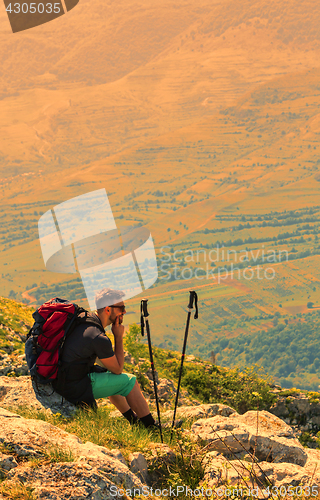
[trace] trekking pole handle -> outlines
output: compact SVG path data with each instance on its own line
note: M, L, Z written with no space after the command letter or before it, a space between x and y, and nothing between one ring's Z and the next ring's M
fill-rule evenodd
M193 309L193 303L195 303L195 307L196 311L195 312L194 319L197 319L198 317L198 304L197 306L198 298L197 293L194 291L189 291L190 295L189 300L188 309Z
M193 309L194 296L195 292L193 291L189 291L190 296L189 297L189 302L188 307L189 309Z
M141 335L144 336L144 331L145 323L144 318L147 318L149 315L147 308L147 305L148 299L142 299L141 302L140 309L141 319L140 317L141 331Z
M141 300L143 314L145 318L149 316L148 309L147 310L147 305L148 299L142 299L142 302Z

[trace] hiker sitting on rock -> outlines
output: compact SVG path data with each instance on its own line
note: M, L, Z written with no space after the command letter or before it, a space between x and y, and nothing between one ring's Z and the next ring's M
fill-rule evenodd
M126 311L122 298L125 294L121 291L105 288L96 294L95 299L97 311L88 314L95 324L89 323L82 323L76 326L66 339L61 357L62 363L59 373L58 380L53 381L53 386L55 390L70 402L81 406L86 405L96 407L95 399L107 397L131 424L139 420L146 427L154 426L155 422L151 414L146 400L134 375L122 372L124 364L123 337L124 332L123 317ZM114 351L110 339L105 335L104 328L112 323L111 331L114 337ZM99 366L94 363L98 357L105 368Z

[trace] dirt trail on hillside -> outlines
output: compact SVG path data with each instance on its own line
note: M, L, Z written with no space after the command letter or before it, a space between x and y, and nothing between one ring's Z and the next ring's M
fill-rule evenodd
M37 301L36 297L30 295L29 292L36 290L36 286L35 288L33 288L29 290L22 293L22 297L28 300L29 300L30 303L35 302Z

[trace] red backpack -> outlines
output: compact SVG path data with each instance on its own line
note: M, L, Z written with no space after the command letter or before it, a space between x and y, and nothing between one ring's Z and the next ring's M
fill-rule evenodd
M91 317L88 317L88 311L64 299L57 298L53 298L39 307L32 315L35 321L28 334L25 345L25 349L26 361L32 378L42 384L48 384L57 378L61 359L62 348L67 337L75 327L81 323L85 322L93 324L102 330L102 326L100 322Z

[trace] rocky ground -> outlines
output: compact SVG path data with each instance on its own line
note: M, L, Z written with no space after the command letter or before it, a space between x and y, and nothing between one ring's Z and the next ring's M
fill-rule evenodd
M0 381L0 441L2 445L0 456L0 465L5 485L20 483L32 486L34 498L59 499L77 499L88 498L94 500L124 497L115 493L119 487L131 490L154 486L157 478L151 474L152 460L151 454L132 453L126 461L118 450L111 450L89 442L83 444L79 438L43 421L22 418L13 411L15 407L24 406L53 413L59 412L70 416L76 407L66 402L62 404L61 397L51 393L50 388L41 388L41 394L35 393L29 376L15 378L1 376ZM198 404L198 405L178 407L177 416L185 422L192 418L193 424L189 430L182 431L193 442L201 442L204 468L204 477L198 486L215 491L219 488L257 488L258 496L263 499L271 488L277 488L283 492L294 492L298 488L316 493L320 492L320 450L304 448L296 437L296 430L273 413L265 411L250 411L242 415L226 405L216 404ZM52 446L72 455L72 461L33 466L25 458L35 458ZM168 461L175 459L175 452L167 445L158 444L156 455ZM172 414L170 410L161 414L164 421L170 421ZM276 405L273 412L280 411Z
M174 461L176 451L166 444L156 444L152 452L132 453L125 459L119 450L109 449L89 442L83 443L79 438L43 421L26 419L15 413L15 409L23 407L46 412L50 415L58 413L70 418L76 410L75 406L65 401L48 386L37 387L30 379L24 356L9 352L0 356L0 472L3 486L22 484L33 488L33 498L58 499L99 499L123 498L117 491L117 487L129 490L156 487L158 478L152 471L155 460ZM297 438L303 432L315 432L320 426L320 403L317 394L312 395L291 391L286 394L275 386L274 390L279 399L269 411L250 411L241 416L230 406L218 404L203 404L189 397L186 391L181 392L180 405L176 417L183 420L182 433L192 442L201 444L204 472L198 487L216 491L220 488L256 488L258 498L267 498L270 493L280 491L290 497L292 493L310 493L314 497L320 493L320 450L303 447ZM163 408L169 408L176 393L176 386L171 380L160 378L156 375L158 393ZM38 458L53 447L58 450L63 460L44 464ZM136 360L126 353L126 362L135 365L147 361L143 359ZM162 421L171 422L173 411L162 411ZM316 448L317 441L314 437L308 444ZM152 374L150 369L145 374L152 382ZM111 415L118 417L120 412L114 411ZM193 425L185 425L190 419ZM71 458L65 461L67 453ZM105 404L101 400L98 405Z

